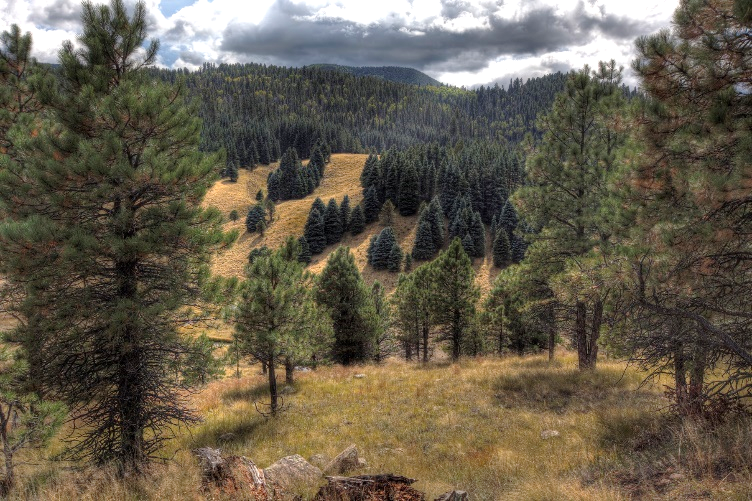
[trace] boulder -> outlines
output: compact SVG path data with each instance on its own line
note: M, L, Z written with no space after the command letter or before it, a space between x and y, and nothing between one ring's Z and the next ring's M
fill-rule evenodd
M325 475L344 475L361 467L359 460L358 451L356 446L352 444L345 449L326 466L323 471Z
M450 492L445 493L438 497L435 501L467 501L468 497L467 492L463 491L459 491L455 490Z
M330 462L331 458L324 454L315 454L308 459L309 463L324 471L326 467Z
M267 484L276 490L285 493L289 493L308 488L316 487L322 479L322 473L320 469L312 465L299 455L284 457L265 469L263 471Z
M560 432L556 430L545 430L540 433L541 439L545 440L560 436Z

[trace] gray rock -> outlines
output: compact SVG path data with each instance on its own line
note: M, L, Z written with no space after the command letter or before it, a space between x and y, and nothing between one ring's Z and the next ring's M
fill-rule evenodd
M322 473L320 469L312 465L299 455L293 455L281 459L270 466L263 470L267 484L288 493L298 490L316 486L322 477Z
M543 430L540 435L542 440L547 440L556 437L560 436L560 432L556 430Z
M465 501L469 498L467 492L463 491L459 491L455 490L450 492L445 493L438 497L435 501Z
M309 463L315 466L323 471L328 464L331 460L331 458L324 454L315 454L308 459Z
M353 443L345 449L326 466L323 471L325 475L344 475L358 468L359 466L359 460L357 448Z
M363 379L367 376L364 374L356 374L352 377L359 379Z

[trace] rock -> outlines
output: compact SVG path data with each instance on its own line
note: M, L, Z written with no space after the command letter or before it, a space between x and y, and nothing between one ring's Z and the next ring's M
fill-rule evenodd
M359 379L363 379L367 376L364 374L356 374L352 377Z
M674 473L670 475L669 474L669 479L672 480L676 481L684 479L685 476L683 474L679 473Z
M322 478L322 473L320 469L312 465L299 455L293 455L281 459L265 469L263 471L268 485L286 492L293 492L297 490L316 486Z
M362 469L367 467L367 463L365 459L358 457L357 462L357 467L358 469Z
M323 470L325 475L344 475L358 468L359 466L359 461L358 452L356 447L353 443L345 449L328 464Z
M315 466L323 471L328 464L332 460L327 455L323 454L315 454L308 459L308 462L314 466Z
M469 498L467 492L463 491L459 491L455 490L450 492L445 493L438 497L435 501L465 501Z
M245 499L254 499L258 501L265 501L270 499L266 483L264 472L257 467L250 459L242 456L223 456L220 450L206 447L193 451L199 459L201 471L201 490L211 498L233 498L241 495Z
M560 432L556 430L545 430L540 433L541 439L546 440L551 438L560 436Z

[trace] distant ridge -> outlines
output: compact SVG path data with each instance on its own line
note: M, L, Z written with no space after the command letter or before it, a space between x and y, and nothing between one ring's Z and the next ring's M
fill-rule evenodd
M415 69L406 67L385 66L379 67L362 67L344 66L332 64L315 64L308 67L327 70L343 72L358 76L371 76L394 82L408 84L423 86L445 86L442 83Z

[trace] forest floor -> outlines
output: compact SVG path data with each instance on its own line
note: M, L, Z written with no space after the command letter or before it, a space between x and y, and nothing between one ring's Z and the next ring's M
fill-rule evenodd
M164 452L171 459L144 478L119 480L105 470L64 470L60 464L40 462L22 469L23 484L17 493L19 499L92 500L153 499L168 500L200 499L198 465L190 450L204 446L220 447L227 453L246 455L262 468L287 455L299 454L306 458L319 453L332 458L352 442L369 464L363 473L394 473L418 479L414 487L427 493L429 500L450 489L468 490L472 500L752 499L752 420L748 417L731 418L719 425L677 421L666 412L668 403L658 382L642 385L643 376L620 362L602 360L595 372L579 372L574 354L561 352L551 365L544 356L466 359L456 364L441 363L417 364L394 360L384 364L353 367L329 366L298 374L295 385L283 389L286 410L274 419L261 416L254 406L268 401L266 382L256 367L245 367L238 380L230 370L225 378L211 383L192 399L204 422L179 432Z

